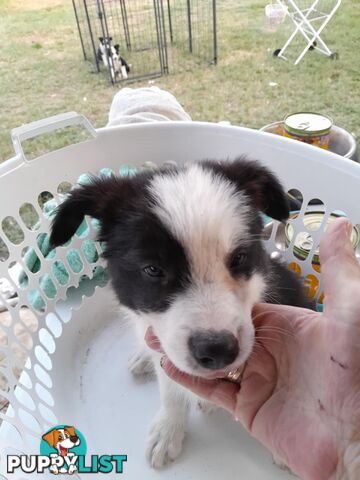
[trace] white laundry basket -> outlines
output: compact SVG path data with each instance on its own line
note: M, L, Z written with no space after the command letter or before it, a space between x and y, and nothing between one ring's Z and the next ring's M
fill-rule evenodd
M86 437L89 454L119 453L129 455L122 477L127 480L154 479L203 480L234 479L234 471L241 471L241 478L265 480L292 478L272 465L271 456L223 413L219 412L209 417L194 411L183 453L175 463L160 472L150 469L143 456L147 427L158 407L157 385L153 383L137 384L126 370L127 358L134 346L132 335L119 315L109 287L92 279L96 268L104 267L101 257L89 261L84 253L83 244L95 235L94 225L88 220L88 230L81 236L75 236L67 247L57 248L55 256L44 258L38 246L38 236L49 233L50 219L38 198L49 198L49 191L58 202L65 183L74 185L81 174L88 172L96 173L105 167L117 172L127 164L138 169L147 161L159 165L168 160L179 164L204 159L231 159L241 154L261 160L279 176L286 188L301 191L303 198L300 214L291 221L296 232L307 231L302 220L310 199L321 199L327 216L334 211L344 211L355 224L360 223L360 211L357 198L360 184L360 165L336 155L289 139L238 127L201 123L162 123L130 125L94 130L83 116L70 113L25 126L12 131L16 156L0 166L0 237L3 242L0 260L0 279L7 280L17 293L17 297L12 299L0 298L7 306L8 314L1 316L0 333L0 399L3 403L0 431L1 478L54 478L49 474L6 474L6 456L14 453L39 454L40 436L52 427L61 424L75 425ZM90 132L92 139L49 153L30 161L25 158L21 146L23 140L53 130L80 123ZM274 221L274 227L265 242L269 251L281 254L286 262L298 262L302 275L319 276L311 264L311 258L324 228L311 232L314 242L312 251L307 260L299 261L292 253L295 236L287 249L280 247L276 230L278 223ZM34 249L38 261L36 271L31 272L25 265L24 256L29 248ZM48 275L55 290L50 299L41 289L43 275ZM54 262L60 262L67 273L65 280L60 284L54 274ZM75 272L67 261L70 249L76 251L80 266ZM113 473L105 474L75 474L76 478L120 478ZM24 217L24 206L34 214L40 219L35 225ZM20 286L18 272L26 271L27 281ZM33 295L41 296L42 302L34 308ZM316 295L322 290L320 281Z

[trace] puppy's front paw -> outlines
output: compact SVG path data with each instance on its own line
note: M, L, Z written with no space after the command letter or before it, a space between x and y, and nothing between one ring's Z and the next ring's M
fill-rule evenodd
M146 456L149 462L153 468L159 468L176 459L181 453L183 441L185 433L185 427L184 423L178 423L172 419L166 413L160 412L155 419L150 428L147 441Z
M145 350L141 349L133 354L129 359L128 363L128 367L133 376L138 378L145 377L151 377L155 375L154 365L150 354Z

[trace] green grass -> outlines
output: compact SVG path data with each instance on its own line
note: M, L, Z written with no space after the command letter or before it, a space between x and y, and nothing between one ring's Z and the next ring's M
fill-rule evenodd
M360 15L360 2L356 0L343 1L340 9L324 32L323 37L332 49L339 52L339 60L333 61L314 52L308 54L298 66L272 57L272 51L283 44L290 31L290 25L283 26L275 33L269 31L265 24L263 0L218 0L218 13L219 63L217 67L194 68L190 71L170 75L156 80L155 84L172 92L195 120L217 121L228 120L235 124L258 128L265 124L283 118L286 113L303 110L324 112L333 117L335 123L360 136L359 114L360 110L360 37L359 33ZM16 126L59 113L72 110L85 114L95 126L104 126L112 98L118 87L108 86L104 76L91 73L91 67L83 60L71 3L67 0L0 0L0 162L13 155L9 131ZM40 138L33 147L33 154L60 147L73 141L74 137L65 133L52 136L46 141ZM147 86L149 81L142 81L137 86ZM270 86L268 82L276 82L278 86ZM296 50L295 45L292 49L293 56Z

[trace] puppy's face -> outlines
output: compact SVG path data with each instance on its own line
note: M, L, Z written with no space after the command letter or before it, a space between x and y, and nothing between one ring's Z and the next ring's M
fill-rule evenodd
M109 45L111 43L112 39L112 37L99 37L100 44L104 45L107 44Z
M160 339L163 349L178 368L191 374L207 377L223 376L246 360L252 350L254 335L251 313L254 303L260 300L264 289L267 257L261 244L261 229L260 208L279 220L287 217L288 209L283 190L274 176L255 162L239 160L232 163L210 163L194 164L184 169L141 174L132 179L95 180L93 184L74 191L61 207L55 220L51 239L54 245L64 243L73 233L85 214L89 214L101 220L100 239L106 242L105 252L114 289L121 303L144 319Z

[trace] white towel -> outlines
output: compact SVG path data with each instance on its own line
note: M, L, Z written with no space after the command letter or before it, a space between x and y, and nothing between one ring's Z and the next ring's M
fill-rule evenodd
M134 89L130 88L123 88L115 94L110 108L108 126L112 126L124 124L143 122L168 121L191 121L191 117L187 114L173 95L166 91L154 86L152 87L138 88Z

